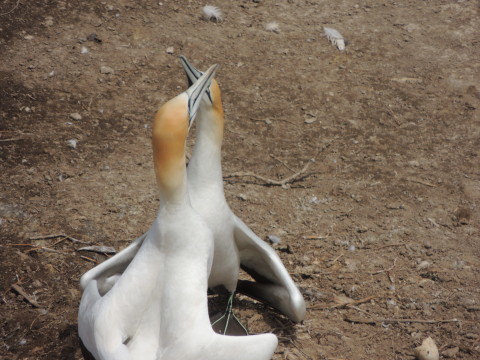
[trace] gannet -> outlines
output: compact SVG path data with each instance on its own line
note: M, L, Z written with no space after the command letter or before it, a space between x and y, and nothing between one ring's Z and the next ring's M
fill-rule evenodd
M193 86L161 107L155 116L152 128L152 142L155 170L160 196L160 207L157 217L145 235L137 253L122 273L112 277L110 287L104 295L100 294L98 280L92 280L87 283L81 300L78 319L79 335L85 347L96 360L270 360L277 345L277 337L271 333L246 337L223 336L214 332L209 322L207 296L208 280L213 260L214 239L212 231L203 219L191 206L188 193L185 153L185 143L189 128L199 107L202 98L216 70L216 66L212 66Z
M221 163L221 148L223 139L224 117L220 88L214 78L204 98L198 112L196 141L188 167L189 180L188 185L192 205L202 216L214 231L215 240L213 265L209 280L209 288L222 285L231 293L238 291L262 301L278 309L293 321L299 322L304 319L306 311L304 299L276 252L253 232L244 222L233 213L225 199ZM181 61L190 83L194 83L203 74L190 64L186 58L181 56ZM254 278L257 282L238 280L240 266Z
M200 105L198 112L196 141L188 167L188 187L192 205L212 228L215 237L214 258L209 281L210 288L222 285L233 295L238 283L238 291L264 302L279 310L295 323L304 320L306 309L304 299L276 252L253 232L241 219L236 216L227 204L224 193L221 163L221 148L223 139L224 119L220 88L214 78ZM93 279L98 279L103 291L107 291L116 278L134 257L145 237L145 233L120 252L84 274L81 279L82 289ZM181 61L190 83L194 83L203 74L196 69L182 56ZM240 266L256 280L255 282L238 280Z

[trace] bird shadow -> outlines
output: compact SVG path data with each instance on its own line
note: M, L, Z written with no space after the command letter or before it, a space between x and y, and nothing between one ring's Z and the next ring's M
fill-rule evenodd
M255 314L259 314L258 318L260 318L269 329L273 333L282 338L294 338L296 333L295 328L295 323L284 316L277 310L256 300L243 295L237 294L235 297L233 304L233 312L247 329L249 334L253 336L254 332L250 328L249 320L253 317L257 317ZM211 319L216 317L220 313L225 312L229 294L219 294L217 295L209 295L208 299L209 315Z

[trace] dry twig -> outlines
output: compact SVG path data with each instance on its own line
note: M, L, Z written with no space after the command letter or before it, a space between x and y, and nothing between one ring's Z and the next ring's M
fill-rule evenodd
M356 305L362 304L379 297L380 296L370 296L365 298L339 304L322 305L314 306L313 306L308 309L315 310L320 310L330 308L344 308L353 307Z
M406 178L406 180L412 182L424 185L431 187L436 187L436 185L426 181L420 179L412 178Z
M33 248L26 251L24 252L26 253L33 252L31 251L43 250L49 252L51 252L63 254L67 253L68 251L57 250L46 247L40 246L38 247L33 247Z
M395 267L397 259L395 257L393 265L389 268L388 269L384 269L371 273L371 275L374 275L379 274L384 272L388 273Z
M463 321L458 319L442 320L435 320L413 319L357 319L346 317L343 319L348 322L355 323L370 324L374 325L384 323L419 323L432 324L447 323L459 322Z
M319 153L320 153L330 146L330 143L328 143L320 149L314 157L309 160L301 170L281 180L276 180L264 177L251 172L239 172L227 175L224 178L226 179L234 177L253 177L264 182L263 186L264 185L277 186L281 186L285 188L287 184L296 182L304 179L316 173L317 172L306 173L311 164L314 162Z
M405 246L406 248L406 244L387 244L389 245L385 245L375 248L369 248L372 250L378 250L390 247L392 247Z
M17 1L14 7L9 11L5 13L0 14L0 16L4 16L9 14L13 12L18 6L20 2L20 0L17 0Z
M98 263L98 261L92 258L85 256L81 255L80 257L85 260L91 262L96 263L94 264Z
M92 243L88 242L87 242L74 238L71 236L64 234L55 234L51 235L44 235L40 236L30 237L29 240L44 240L58 238L64 238L70 241L75 243L86 244L88 245Z
M11 287L11 289L18 293L20 295L29 303L33 306L37 308L41 308L41 305L34 299L30 297L20 285L16 284L12 284Z
M289 341L305 358L309 360L314 360L308 355L301 349L298 346L292 339L285 337L278 337L281 339L285 339Z
M264 182L266 186L267 185L276 186L280 186L284 187L288 184L297 181L299 181L315 173L311 173L305 174L311 164L315 160L310 159L307 163L302 170L282 180L276 180L264 177L251 172L239 172L230 174L225 176L225 178L240 177L253 177Z

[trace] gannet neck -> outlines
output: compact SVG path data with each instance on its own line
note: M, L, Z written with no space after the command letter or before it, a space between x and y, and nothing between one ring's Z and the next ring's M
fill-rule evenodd
M170 204L187 203L187 185L185 155L185 142L188 132L189 125L188 102L188 94L182 93L162 106L158 111L153 121L152 128L152 141L154 165L157 181L159 187L161 204L165 205Z
M189 181L193 186L216 186L221 188L223 193L223 184L221 162L221 149L223 140L224 126L224 115L218 83L214 79L211 84L210 90L213 101L212 103L204 98L200 107L197 121L197 125L195 145L192 154L188 167Z

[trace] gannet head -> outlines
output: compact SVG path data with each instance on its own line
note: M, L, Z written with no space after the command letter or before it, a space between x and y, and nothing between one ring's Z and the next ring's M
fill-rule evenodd
M158 183L160 188L169 191L173 191L183 180L185 172L185 143L189 128L193 122L200 106L202 98L209 86L217 69L218 65L214 65L207 70L198 80L183 93L170 100L159 109L154 118L152 126L152 142L155 170Z
M220 132L219 136L220 135L223 139L224 113L221 97L221 91L219 86L216 80L213 78L210 84L203 97L202 105L202 111L212 111L212 115L208 118L215 120L215 125ZM188 80L189 86L195 83L204 74L197 69L182 55L180 59Z

